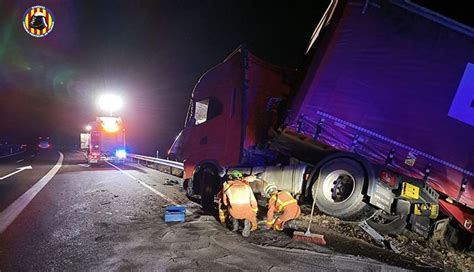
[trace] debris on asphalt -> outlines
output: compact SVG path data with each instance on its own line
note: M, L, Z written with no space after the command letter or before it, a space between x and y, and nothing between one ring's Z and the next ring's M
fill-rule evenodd
M173 180L166 178L164 184L165 185L175 185L180 183L176 180Z
M411 259L423 264L445 270L456 271L474 271L474 253L458 251L452 248L446 248L438 243L431 240L426 240L418 235L407 230L404 234L395 236L383 235L384 239L391 244L395 249L399 251L398 255L406 259ZM353 254L358 251L354 249L366 243L375 247L379 247L378 243L367 233L356 224L352 222L345 222L339 219L319 213L315 213L311 230L325 235L329 246L333 245L338 248L338 243L343 244L340 246L346 246L342 241L334 241L341 238L346 238L350 240L355 240L359 245L351 242L355 248L348 250ZM309 219L309 211L305 212L305 207L301 207L305 215L300 216L300 222L299 227L303 230ZM387 249L382 251L393 252Z

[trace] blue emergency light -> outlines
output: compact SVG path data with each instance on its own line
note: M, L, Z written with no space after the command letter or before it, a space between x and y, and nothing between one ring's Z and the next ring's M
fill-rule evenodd
M126 150L122 149L119 149L115 151L115 156L120 159L125 159L127 155Z

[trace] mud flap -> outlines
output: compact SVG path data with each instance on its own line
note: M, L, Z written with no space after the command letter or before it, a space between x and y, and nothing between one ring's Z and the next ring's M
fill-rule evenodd
M429 237L430 229L430 218L423 216L421 216L411 215L409 221L411 225L411 230L416 233L422 236L426 239Z
M370 226L368 224L365 220L359 223L359 227L360 227L367 233L381 246L385 248L390 249L396 253L400 253L400 250L394 246L391 242L387 240L380 234L374 229Z
M444 218L446 219L442 219L435 222L433 226L433 232L431 238L432 240L437 241L441 241L445 239L445 235L449 224L449 218Z

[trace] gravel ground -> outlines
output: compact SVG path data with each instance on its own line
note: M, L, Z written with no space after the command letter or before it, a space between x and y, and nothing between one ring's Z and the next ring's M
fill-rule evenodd
M390 241L400 250L398 254L388 249L383 249L364 231L356 223L345 222L336 218L325 215L316 211L311 229L312 233L324 234L327 243L326 247L304 242L296 241L291 239L292 233L278 233L261 229L253 233L247 240L252 244L259 246L287 250L298 250L332 254L346 254L364 258L369 258L389 264L411 270L424 271L474 271L473 254L443 247L430 240L425 240L419 236L408 231L403 235L392 237L386 236L385 238ZM306 230L309 218L310 208L308 204L302 207L303 214L298 222L298 230ZM169 186L170 190L166 192L176 199L183 198L184 192L175 190L177 186ZM265 210L261 208L258 219L263 220L265 216ZM178 178L169 178L171 185L178 182Z
M445 248L438 243L430 240L426 240L418 235L408 231L402 235L394 236L396 237L385 236L386 239L390 241L400 250L399 255L388 249L381 249L373 239L355 223L348 223L336 218L315 212L311 230L315 233L320 233L325 235L328 242L328 247L333 248L337 251L357 255L369 256L389 263L395 263L402 262L408 264L408 268L412 268L410 263L416 264L416 269L438 269L448 271L474 271L474 256L473 252L464 252L458 251L452 248ZM301 220L298 225L302 229L306 228L309 220L310 207L303 207L304 215L300 218ZM356 246L347 247L345 241L351 242Z

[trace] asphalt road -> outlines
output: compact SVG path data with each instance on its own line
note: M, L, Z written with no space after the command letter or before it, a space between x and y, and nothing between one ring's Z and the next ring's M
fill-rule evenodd
M305 244L300 247L288 247L293 243L282 234L260 231L251 235L279 242L273 245L269 243L263 246L252 243L252 236L247 239L238 234L231 232L217 223L213 217L202 214L196 204L189 202L181 188L173 182L176 178L142 166L131 164L112 166L90 167L84 163L82 154L75 152L64 153L64 160L60 169L44 186L18 216L0 235L0 271L59 270L90 271L131 270L150 271L199 270L214 271L231 270L288 271L327 270L331 271L350 270L391 271L397 268L371 259L340 254L321 247ZM34 156L25 153L22 158L12 158L6 162L0 162L0 177L15 171L20 167L31 165L32 169L23 171L0 181L0 217L27 192L52 171L62 156L56 151L43 151ZM171 202L187 206L188 213L186 223L165 223L163 219L164 209Z
M17 155L6 157L0 159L0 211L2 211L11 204L49 171L59 158L59 153L52 150L42 150L38 152L26 151ZM20 168L31 166L32 169L27 169L7 177L6 176L15 172Z

